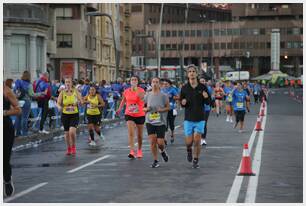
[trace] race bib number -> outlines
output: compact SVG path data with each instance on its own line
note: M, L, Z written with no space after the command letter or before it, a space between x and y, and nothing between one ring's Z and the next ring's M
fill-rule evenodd
M95 108L92 104L88 104L87 107L89 109L94 109Z
M160 123L161 121L161 117L160 113L154 112L156 113L150 113L149 116L149 121L152 123Z
M74 112L75 109L74 106L67 106L66 109L67 112Z
M130 113L139 113L139 108L137 104L131 104L133 105L129 105L128 110Z
M243 108L244 106L245 105L241 102L237 102L236 104L237 108Z
M230 94L227 99L228 102L232 102L232 96Z

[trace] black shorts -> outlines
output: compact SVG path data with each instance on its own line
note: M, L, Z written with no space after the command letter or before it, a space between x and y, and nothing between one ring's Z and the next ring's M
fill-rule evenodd
M163 138L165 137L166 127L165 125L157 126L147 123L146 122L146 126L148 135L151 135L156 134L157 136L157 138Z
M88 124L100 125L101 123L101 115L100 114L98 115L91 115L87 114L86 117L87 115Z
M128 121L132 121L137 125L143 125L145 122L145 116L138 117L134 117L127 115L125 115L125 120Z
M61 117L62 123L64 127L64 131L69 131L70 126L71 127L75 127L76 129L79 123L79 113L73 114L64 114L63 112Z
M244 121L245 113L245 111L235 111L236 121L237 122L241 121L242 123Z

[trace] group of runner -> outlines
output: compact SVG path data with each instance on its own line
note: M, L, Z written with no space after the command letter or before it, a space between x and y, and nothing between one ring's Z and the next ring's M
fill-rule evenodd
M121 102L116 112L119 116L123 108L128 131L128 144L130 150L128 156L131 159L143 157L142 146L144 124L150 141L153 158L152 168L159 167L158 156L158 149L164 161L167 162L169 157L166 151L167 142L166 131L170 128L170 142L173 143L175 139L174 132L175 128L174 124L177 113L177 106L179 105L185 109L184 122L184 127L185 141L187 152L187 161L192 162L193 168L198 168L201 146L206 145L207 128L207 124L210 112L214 109L218 117L221 113L223 102L225 102L226 116L226 121L233 123L235 129L240 122L239 132L243 132L245 112L250 110L250 94L254 92L249 85L238 82L233 83L229 82L222 86L218 81L213 87L211 81L207 81L203 78L199 78L196 66L190 65L187 69L188 82L179 89L172 86L172 82L166 79L162 81L156 77L151 80L151 87L146 91L139 85L140 79L136 76L130 77L130 87L124 90ZM105 104L94 84L90 85L90 89L88 95L84 97L73 87L72 78L65 78L65 89L62 90L57 101L57 107L62 113L62 121L64 128L67 148L66 155L76 155L76 131L79 116L78 105L86 105L86 113L88 121L89 141L89 146L95 146L96 144L94 137L96 132L101 137L103 137L101 130L101 110ZM137 148L136 150L134 142L135 136L137 136ZM235 113L235 123L232 121Z

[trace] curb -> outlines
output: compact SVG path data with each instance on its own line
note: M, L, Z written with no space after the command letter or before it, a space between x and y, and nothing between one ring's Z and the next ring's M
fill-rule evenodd
M36 147L40 144L52 141L61 141L64 137L64 132L62 129L58 128L47 134L44 134L36 133L32 135L25 137L16 137L14 143L12 150L13 152L34 147ZM109 128L109 125L113 124L117 126L125 119L123 118L119 119L115 119L107 120L102 121L102 128ZM88 129L86 124L80 124L77 129L77 134L81 134Z

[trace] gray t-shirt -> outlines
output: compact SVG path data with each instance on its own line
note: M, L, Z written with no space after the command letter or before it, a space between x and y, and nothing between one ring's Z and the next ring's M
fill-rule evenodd
M144 101L147 105L147 107L150 107L150 111L146 113L146 123L148 123L157 126L166 125L167 116L167 112L164 112L160 113L156 111L158 107L163 108L166 106L166 103L168 99L168 96L160 92L159 94L153 94L153 92L150 92L145 95Z

